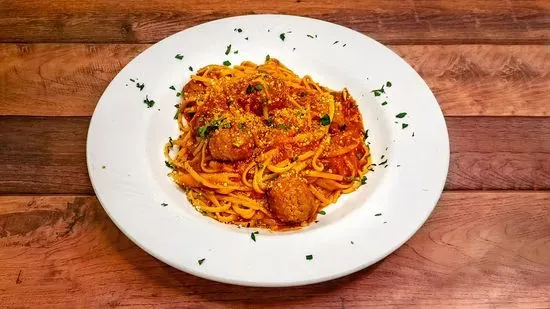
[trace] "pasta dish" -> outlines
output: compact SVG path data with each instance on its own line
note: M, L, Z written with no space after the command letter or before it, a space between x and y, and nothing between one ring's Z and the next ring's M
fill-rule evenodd
M265 63L260 65L247 61L235 66L209 65L200 69L183 88L181 102L178 107L177 120L181 135L176 139L170 139L164 148L166 162L173 170L169 175L174 182L184 189L191 204L200 212L221 222L248 227L261 227L273 230L282 230L300 228L314 221L323 208L337 200L342 194L353 192L366 181L365 175L370 169L371 161L361 115L356 103L346 89L335 91L318 84L309 76L299 77L276 59L267 57Z

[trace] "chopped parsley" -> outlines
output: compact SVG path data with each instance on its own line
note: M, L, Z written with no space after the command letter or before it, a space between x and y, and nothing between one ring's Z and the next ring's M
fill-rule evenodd
M369 136L368 132L369 130L370 129L366 129L366 131L364 133L364 140L367 140Z
M378 164L378 165L382 166L380 165L385 165L386 164L388 160L387 159Z
M181 92L177 92L176 95L178 97L179 97L183 94Z
M402 129L404 129L408 127L408 124L406 123L402 123Z
M389 104L387 103L389 102L385 101L380 104L383 106Z
M258 85L253 86L249 84L246 89L246 94L251 94L255 92L263 90L263 86L260 84L256 84Z
M342 47L344 47L348 44L345 43L345 45L344 43Z
M173 141L171 137L169 137L169 142L170 146L173 146Z
M203 258L201 259L200 259L197 261L199 265L202 265L205 261L207 259Z
M317 213L321 215L326 215L326 212L323 210L322 210Z
M227 60L223 62L223 65L226 66L231 66L231 62Z
M384 86L383 84L382 87L379 89L372 90L371 93L374 93L374 96L378 97L379 96L384 93L385 93Z
M377 214L374 215L376 216L381 216L382 214L381 213L377 213Z
M165 161L165 165L169 168L173 169L173 166L167 161Z
M237 54L238 54L238 52L240 51L236 50L232 53Z
M279 36L282 41L284 41L286 37L285 38L285 33L281 33Z
M169 89L174 90L176 90L175 85L174 87L173 85L169 87Z
M312 260L313 259L313 255L306 255L305 259L306 257L306 260Z
M177 54L175 57L176 59L181 60L185 57L184 56L180 54Z
M239 33L243 32L244 31L240 28L236 28L233 30Z
M188 71L193 71L193 67L191 66L190 65L188 69L190 70Z
M241 122L242 123L238 123L238 125L237 125L239 129L243 130L245 128L245 124Z
M245 36L245 40L248 40L250 38L246 37Z
M333 45L337 44L339 41L337 40L338 41L334 41Z
M265 58L265 60L266 62L270 60L270 56L268 53Z
M312 38L314 38L312 35L308 34L307 33L307 37Z
M145 86L143 82L141 85L138 81L138 83L136 83L136 87L140 89L141 92L143 90Z
M163 202L163 203L160 204L164 207L168 206L168 204Z
M392 87L392 83L389 81L387 81L386 84L387 87Z
M290 128L290 126L283 124L277 124L275 127L275 128L285 130L289 130Z
M405 112L403 112L398 114L394 117L399 118L403 118L408 114Z
M148 97L147 95L144 101L143 99L143 103L147 105L148 108L151 108L155 103L155 101L153 100L148 99Z
M260 233L257 231L254 232L252 232L251 234L251 238L255 243L256 241L256 236L254 236Z
M367 177L366 176L362 176L361 180L359 181L361 181L361 185L365 185L367 182Z
M331 120L328 114L323 115L320 119L320 121L321 125L325 126L330 125L331 121Z
M102 169L105 169L107 167L104 165L103 164Z
M131 78L129 79L131 82L135 82L135 80Z
M225 55L228 55L231 51L231 46L233 45L229 44L226 48Z

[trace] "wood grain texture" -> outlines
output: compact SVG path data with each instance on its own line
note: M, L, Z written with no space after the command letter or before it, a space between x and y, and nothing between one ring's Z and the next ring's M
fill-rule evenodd
M155 42L173 33L204 22L235 15L269 13L300 15L321 19L340 24L369 35L385 43L397 44L454 43L490 43L513 44L546 43L550 37L550 4L546 1L521 0L513 1L492 0L488 1L441 1L419 0L398 2L369 0L360 1L346 0L303 0L265 1L260 0L233 2L219 0L201 1L148 1L144 2L111 0L90 1L86 0L28 1L4 0L0 10L0 42L117 42L148 43Z
M390 47L407 60L421 75L433 90L446 116L550 116L550 47L533 45L513 46L479 45L422 45L416 46L396 45ZM0 44L0 115L61 116L90 116L102 93L113 77L136 55L147 48L149 44ZM220 49L221 54L225 47Z
M7 307L28 308L101 308L124 307L156 308L255 308L268 306L274 308L432 308L548 308L550 304L550 218L550 192L446 192L429 220L411 240L384 260L367 269L343 278L315 285L289 288L246 288L211 282L183 273L160 262L137 247L113 225L95 198L90 196L0 196L0 303ZM386 218L390 227L392 218Z
M537 190L550 189L550 117L533 118L523 117L447 117L447 122L451 146L451 160L446 190L499 190L506 189ZM86 167L85 148L86 135L89 121L89 117L0 117L0 186L0 194L52 194L56 193L73 194L93 194Z

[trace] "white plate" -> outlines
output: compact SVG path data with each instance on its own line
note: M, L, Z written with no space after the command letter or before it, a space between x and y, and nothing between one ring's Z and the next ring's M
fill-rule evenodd
M421 226L434 208L444 186L449 164L449 142L444 118L435 98L421 77L403 60L389 49L362 34L341 26L308 18L278 15L254 15L228 18L199 25L173 35L152 46L129 63L113 80L102 95L91 120L87 144L87 159L89 174L99 200L115 224L135 243L153 256L174 267L203 278L229 283L254 286L287 286L308 284L337 278L362 269L382 259L407 241ZM328 207L325 216L319 215L319 222L301 230L292 232L271 232L261 230L254 242L249 235L253 230L222 224L200 214L191 207L184 193L178 189L166 175L169 171L164 162L162 147L169 137L176 137L179 131L173 117L179 99L169 85L179 89L189 80L191 65L195 70L203 66L228 60L234 64L248 59L261 64L267 54L280 60L299 75L310 74L316 81L333 89L348 88L358 103L366 126L374 162L387 161L387 167L378 166L374 173L368 173L368 184L351 194L342 196L336 204ZM381 96L375 97L372 92L388 82L392 83ZM143 102L146 95L157 103L150 109ZM130 79L146 84L141 92ZM224 54L229 43L232 47L229 55ZM408 113L404 118L395 118L401 112ZM178 54L185 56L181 60L174 58Z

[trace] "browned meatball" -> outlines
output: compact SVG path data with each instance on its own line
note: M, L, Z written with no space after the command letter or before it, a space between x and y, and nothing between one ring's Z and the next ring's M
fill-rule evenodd
M249 131L231 127L233 128L222 128L213 133L208 144L210 153L213 159L221 161L237 161L251 157L253 153L254 139Z
M267 193L268 203L275 216L281 221L287 223L300 223L308 220L312 217L316 210L316 205L314 196L308 188L306 181L294 175L293 176L281 177L274 181Z

